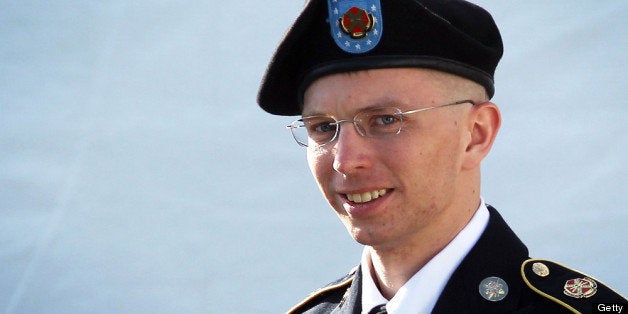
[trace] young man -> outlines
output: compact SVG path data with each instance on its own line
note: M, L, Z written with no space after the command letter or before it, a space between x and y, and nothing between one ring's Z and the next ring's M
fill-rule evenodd
M297 142L306 147L309 166L323 194L354 239L365 246L360 265L346 276L313 294L290 311L296 313L537 313L592 312L594 303L604 302L625 303L626 299L593 278L550 261L529 259L527 249L507 225L495 209L485 204L480 195L480 164L491 148L501 123L499 108L489 100L494 92L493 75L503 50L501 36L490 14L481 8L465 1L359 0L310 0L275 53L261 87L258 102L263 109L273 114L303 116L289 126Z

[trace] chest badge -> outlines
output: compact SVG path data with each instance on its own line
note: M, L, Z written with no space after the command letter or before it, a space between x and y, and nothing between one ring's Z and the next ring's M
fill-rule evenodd
M586 277L584 278L579 278L567 280L564 286L564 291L565 295L575 298L588 298L594 295L597 291L597 283L591 278Z
M377 46L380 40L383 29L383 23L380 0L327 0L329 17L328 19L331 29L331 35L337 46L346 52L354 54L359 54L368 52Z

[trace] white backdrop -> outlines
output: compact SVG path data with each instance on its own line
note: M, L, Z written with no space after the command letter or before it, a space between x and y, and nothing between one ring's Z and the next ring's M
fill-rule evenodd
M358 263L361 248L353 242L321 196L307 168L303 150L295 145L283 126L293 119L267 115L255 105L258 84L275 46L300 9L303 1L113 1L5 1L0 10L0 291L0 313L281 313L316 288L338 277ZM628 155L628 66L628 2L622 0L582 1L511 1L486 0L476 1L493 13L504 38L505 56L496 73L496 102L502 109L504 124L493 151L484 164L483 194L487 202L497 207L530 248L532 256L554 259L600 278L623 294L628 293L627 251Z

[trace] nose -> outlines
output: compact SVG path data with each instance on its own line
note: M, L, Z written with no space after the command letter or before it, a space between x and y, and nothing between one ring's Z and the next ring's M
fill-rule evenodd
M346 123L337 131L339 132L335 142L333 152L334 156L333 167L337 172L348 175L358 171L370 168L372 164L372 147L369 142L368 138L360 135L352 123Z

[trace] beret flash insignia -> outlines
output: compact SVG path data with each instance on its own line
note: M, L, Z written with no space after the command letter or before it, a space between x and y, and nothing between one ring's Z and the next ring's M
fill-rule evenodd
M379 0L328 0L329 23L331 28L331 35L338 47L346 52L354 54L366 53L376 47L381 37L383 28L381 10L381 5Z

